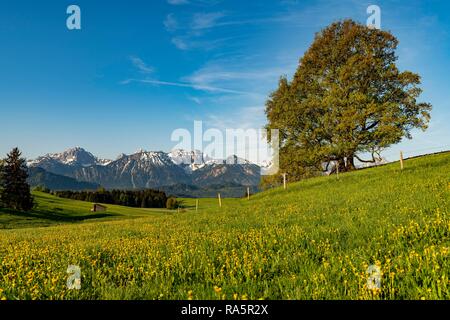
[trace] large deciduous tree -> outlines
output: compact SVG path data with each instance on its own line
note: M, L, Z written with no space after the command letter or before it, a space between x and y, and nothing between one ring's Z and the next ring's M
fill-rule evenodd
M348 19L332 24L317 34L313 43L302 58L292 81L282 76L277 90L272 93L266 105L266 112L268 119L267 129L280 129L280 167L297 178L313 169L323 170L324 166L334 162L338 164L341 171L353 170L355 159L365 162L375 162L381 150L406 138L411 138L411 130L415 128L426 130L430 117L431 105L417 100L421 92L419 75L408 71L400 72L396 64L397 60L396 52L398 40L389 32L367 27ZM370 156L364 160L361 155Z
M1 185L0 190L0 200L4 206L15 210L28 211L33 208L33 198L30 192L30 187L27 182L28 174L25 159L21 158L21 153L18 148L14 148L7 156L1 167L0 176Z

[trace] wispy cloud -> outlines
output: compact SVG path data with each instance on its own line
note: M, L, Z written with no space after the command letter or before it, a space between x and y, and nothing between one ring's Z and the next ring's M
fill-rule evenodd
M172 5L178 5L187 4L190 2L187 0L167 0L168 3Z
M247 25L262 25L272 23L280 23L293 22L298 20L298 15L289 13L278 14L273 16L263 16L259 17L251 16L233 16L229 13L224 11L214 11L210 12L199 12L182 16L176 19L172 13L168 15L163 22L169 32L181 31L172 38L172 42L178 49L183 50L203 49L210 50L213 36L210 34L216 30L214 29ZM222 42L221 45L226 44ZM218 46L214 46L216 49Z
M175 81L166 81L148 77L155 70L148 66L143 60L133 55L130 59L139 72L147 76L143 78L129 78L120 83L126 85L132 83L140 83L158 86L169 86L183 88L188 88L210 94L215 94L208 97L203 96L202 100L211 102L214 98L218 102L222 103L226 97L230 95L239 96L245 96L258 103L267 96L267 89L272 87L277 81L280 75L284 74L285 68L271 68L252 66L248 66L248 62L243 58L214 60L190 74L182 77ZM197 98L191 100L200 105L201 99ZM179 46L185 45L180 38Z
M249 80L253 81L272 80L277 78L283 74L284 69L278 68L274 68L251 70L244 70L240 71L234 70L227 70L215 65L211 66L207 66L198 70L190 76L183 78L192 83L203 84L210 84L220 82L231 82L237 80L244 81Z
M222 0L167 0L168 3L172 5L179 5L190 4L195 6L199 6L203 7L208 6L214 6L224 1Z
M177 30L178 28L178 22L175 17L173 13L171 13L167 15L166 18L163 23L165 27L169 32L173 32Z
M169 86L178 87L189 88L201 91L204 91L212 93L218 93L239 94L250 94L247 92L218 87L203 85L198 85L189 83L181 82L175 82L165 81L146 79L128 79L121 82L121 84L128 84L134 82L155 85Z
M296 68L296 63L286 64L271 67L252 65L247 60L241 61L236 61L236 59L219 59L208 63L188 76L183 77L181 81L196 86L226 87L235 90L244 91L257 97L265 96L276 86L280 76L287 74Z
M194 30L201 30L211 28L217 25L218 21L224 17L225 17L225 13L223 12L212 12L208 13L198 13L194 14L191 24L191 28Z
M179 37L173 37L171 41L175 46L177 48L180 50L187 50L191 47L190 46L183 38Z
M164 25L167 31L174 33L177 31L181 31L174 35L171 40L172 44L178 49L184 51L196 49L210 50L218 47L224 44L225 40L230 39L216 39L209 37L204 37L208 29L212 29L219 23L222 18L226 16L224 12L211 12L207 13L196 13L189 17L183 16L178 20L173 13L168 14L163 22Z
M147 65L141 58L134 56L130 56L129 58L132 63L138 70L140 72L144 74L150 74L154 72L154 68L150 66Z
M184 15L178 20L173 13L168 14L164 20L163 23L166 30L172 33L179 31L176 35L173 36L171 42L180 50L184 50L201 49L210 50L217 47L219 43L223 45L224 39L216 39L209 37L204 37L209 29L212 29L216 27L226 15L224 12L198 12L191 15Z
M203 104L202 103L202 100L200 98L191 96L188 96L188 99L199 105Z
M201 39L193 38L189 36L177 36L172 38L171 42L180 50L184 51L196 49L201 49L207 51L213 50L225 44L223 43L231 42L234 38L229 37L227 38L220 38L211 40L205 39Z
M266 121L265 114L265 108L262 104L261 106L255 106L243 107L231 113L231 115L225 116L217 114L208 114L205 120L206 125L210 127L221 129L233 128L248 129L258 129L263 127Z

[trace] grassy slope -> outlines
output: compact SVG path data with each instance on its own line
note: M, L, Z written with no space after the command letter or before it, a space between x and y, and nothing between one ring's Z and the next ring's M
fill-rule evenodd
M95 213L89 212L94 204L86 202L64 199L40 192L33 192L34 197L37 205L35 209L30 213L22 213L4 209L0 209L0 229L8 229L37 227L48 226L56 224L72 223L76 223L88 221L104 221L114 219L120 219L152 216L162 213L169 213L169 211L162 209L148 209L134 208L112 205L107 205L107 212Z
M0 249L3 262L0 271L0 288L4 289L3 295L10 299L19 298L147 299L224 298L320 299L361 299L372 298L395 299L450 299L449 272L450 223L448 214L450 199L450 153L405 161L406 168L402 173L397 164L340 175L339 181L334 177L321 177L289 185L287 191L276 189L253 196L250 201L226 199L221 210L214 199L201 199L199 213L194 212L195 200L185 199L190 211L174 215L154 215L143 218L110 221L102 223L87 223L35 229L0 231L0 242L8 244ZM83 276L83 288L79 291L70 291L65 288L66 270L68 264L80 265ZM379 265L382 272L382 290L368 290L366 269L371 264Z

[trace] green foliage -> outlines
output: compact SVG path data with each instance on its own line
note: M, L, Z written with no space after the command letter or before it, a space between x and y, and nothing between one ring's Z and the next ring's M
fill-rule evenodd
M302 58L292 81L285 78L280 79L279 86L267 102L266 109L268 120L267 129L280 129L281 148L280 153L280 167L291 175L291 180L313 175L318 171L322 171L324 163L337 162L341 172L354 169L354 160L375 162L381 150L401 141L404 137L411 138L411 130L415 128L426 129L430 116L431 104L416 101L421 93L419 75L408 71L400 72L396 65L397 57L395 53L399 41L389 32L370 28L349 20L334 23L316 35L314 42ZM360 154L368 153L372 155L371 160L361 159Z
M177 209L179 206L179 204L176 198L171 197L167 199L166 206L167 209L172 210Z
M51 193L51 190L44 186L40 185L41 186L37 186L33 188L33 191L47 193Z
M60 198L50 194L37 191L33 191L32 194L36 204L31 212L24 213L4 208L0 210L0 229L7 229L32 228L56 225L89 222L101 222L113 220L133 219L152 216L156 216L172 213L164 208L137 208L108 204L108 210L104 213L93 213L90 211L93 207L93 203L69 199Z
M56 191L52 193L59 197L77 200L109 204L113 204L131 207L152 208L166 208L167 195L164 192L150 189L134 191L120 190L114 190L108 191L103 188L99 188L96 192L88 191L81 191L77 192L73 191Z
M14 148L7 156L0 168L0 180L1 184L0 193L0 202L6 207L14 210L25 211L30 211L33 207L33 198L30 192L30 187L27 182L28 174L25 159L21 158L21 153L18 148Z
M339 179L327 176L310 179L289 185L286 191L281 188L254 195L251 199L224 199L222 208L218 208L217 199L199 199L199 212L194 211L196 199L185 199L186 207L191 210L184 214L151 214L152 210L108 206L108 212L118 213L113 222L95 218L89 223L0 231L0 243L5 244L0 251L0 267L1 299L285 299L450 299L449 275L450 225L450 153L405 161L405 168L402 172L398 163L375 168L342 174ZM70 216L89 211L90 203L57 198L39 192L36 196L41 212L63 210L61 214ZM67 275L66 271L69 264L79 265L82 273L82 290L70 290L66 288ZM379 265L382 274L380 291L367 288L368 265Z
M2 202L2 198L1 196L3 188L3 176L2 171L3 173L4 160L2 159L0 159L0 209L3 205Z

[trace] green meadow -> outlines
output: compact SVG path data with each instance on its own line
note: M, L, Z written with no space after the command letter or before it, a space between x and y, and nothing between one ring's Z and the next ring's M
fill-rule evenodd
M449 216L450 194L450 152L407 160L403 172L398 163L334 176L326 176L289 184L287 190L279 188L260 193L248 199L223 199L221 209L217 199L199 199L199 210L195 210L195 199L182 199L185 208L177 211L127 208L109 205L106 212L90 213L93 204L57 198L43 193L35 193L36 209L27 214L0 210L0 299L337 299L450 299L449 273L450 223ZM78 265L81 270L81 290L71 290L66 286L68 265ZM380 286L372 287L368 281L374 268L379 271Z
M38 192L33 192L36 204L36 208L30 213L26 213L16 212L0 208L0 229L11 229L40 227L70 223L82 223L92 221L102 221L120 219L126 219L142 217L156 216L162 213L170 213L170 211L163 209L149 209L133 208L107 204L107 212L94 213L90 212L94 204L86 202L59 198L46 193Z

